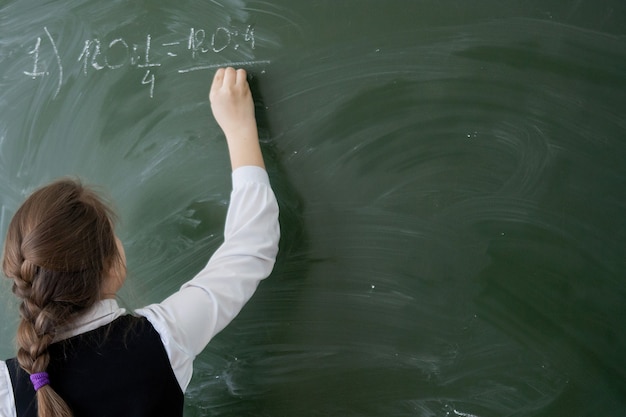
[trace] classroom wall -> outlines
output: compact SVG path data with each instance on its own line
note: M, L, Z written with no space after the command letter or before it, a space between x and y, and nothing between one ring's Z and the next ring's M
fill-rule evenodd
M129 259L129 279L119 299L129 310L163 299L198 271L220 243L231 186L225 142L210 113L207 95L214 68L231 64L249 70L267 167L281 207L282 240L276 269L239 316L198 358L186 401L185 416L478 416L624 416L626 412L626 77L626 5L623 1L505 0L358 0L65 1L5 0L0 3L0 232L3 237L12 214L31 190L59 176L72 175L99 186L113 200L121 219L118 229ZM8 279L0 284L0 358L11 357L17 317Z

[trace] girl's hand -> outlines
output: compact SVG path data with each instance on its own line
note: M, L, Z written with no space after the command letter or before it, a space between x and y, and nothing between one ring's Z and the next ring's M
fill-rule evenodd
M214 77L209 96L214 117L228 139L234 138L238 136L242 133L256 132L256 123L254 111L254 105L251 92L247 80L247 75L245 69L239 69L229 68L219 68Z
M253 165L264 167L264 164L258 141L258 134L252 96L247 80L246 70L230 68L218 68L214 77L209 96L214 117L226 136L230 154L232 169L246 165Z

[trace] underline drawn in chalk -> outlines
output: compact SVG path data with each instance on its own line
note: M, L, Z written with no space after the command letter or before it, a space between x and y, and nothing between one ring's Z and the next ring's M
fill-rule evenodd
M231 27L218 27L212 32L208 32L204 29L191 28L186 36L182 39L165 42L156 42L156 46L151 34L146 34L141 43L134 43L122 37L117 37L110 41L97 38L86 39L81 50L72 60L80 65L80 71L86 76L94 72L119 70L125 68L135 68L144 70L140 83L148 87L149 97L153 99L158 70L165 64L177 59L184 60L187 65L175 70L179 75L196 71L215 69L226 66L265 66L270 64L270 60L245 60L233 62L189 64L189 57L193 61L201 61L204 56L219 54L225 51L237 51L244 45L250 50L255 49L256 44L254 27L249 25L243 29ZM45 38L37 37L34 47L26 53L32 56L32 71L22 71L27 76L33 79L49 76L48 68L54 64L43 59L43 49L47 47ZM57 97L62 88L64 73L61 57L57 44L47 27L43 28L54 55L54 60L58 69L58 82L53 98Z
M195 71L215 69L226 66L255 66L266 65L270 64L270 60L259 60L255 61L247 61L231 62L224 64L213 64L197 66L189 68L183 69L179 69L177 73L187 73Z
M463 417L479 417L473 414L467 413L466 413L458 411L455 409L453 409L453 411L456 416Z

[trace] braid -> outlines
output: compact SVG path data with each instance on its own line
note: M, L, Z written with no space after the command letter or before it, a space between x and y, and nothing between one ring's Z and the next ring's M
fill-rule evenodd
M72 320L90 307L100 298L103 275L119 257L112 227L111 212L95 194L75 181L62 180L54 183L37 191L27 199L17 212L9 225L2 264L5 275L13 280L13 293L22 300L19 309L21 319L16 337L18 346L17 359L20 367L30 374L46 372L51 359L48 348L54 342L58 330L70 324ZM48 383L37 390L38 417L71 417L72 413L69 407Z
M44 278L41 269L25 259L20 268L20 275L14 278L13 292L22 299L19 309L21 318L17 333L17 342L18 346L17 359L20 367L30 374L45 372L50 361L49 346L54 340L58 324L67 321L68 317L67 311L60 311L57 305L38 290L38 282ZM36 392L39 417L72 417L72 412L63 399L47 384Z
M30 297L32 287L31 282L22 279L20 274L11 274L14 278L12 291L17 297L21 299L25 299Z
M19 348L17 357L19 363L22 368L31 374L33 373L44 372L47 368L49 361L48 347L55 338L51 332L43 333L38 329L35 323L42 324L49 327L42 309L33 306L29 306L30 302L25 300L20 307L20 311L22 315L22 319L18 327L17 341ZM33 314L32 318L28 318L24 317L24 312L29 310Z
M46 369L48 360L39 358L44 355L50 342L49 342L47 333L35 328L35 322L41 323L39 316L43 309L41 304L34 301L34 299L41 298L33 295L33 282L35 279L38 267L27 260L23 260L19 270L19 275L14 275L14 282L13 291L22 301L19 307L21 320L18 328L17 341L19 347L18 358L21 367L29 373L41 372Z

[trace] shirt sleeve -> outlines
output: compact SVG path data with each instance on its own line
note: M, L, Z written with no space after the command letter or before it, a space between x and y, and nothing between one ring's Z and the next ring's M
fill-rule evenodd
M9 373L5 362L0 360L0 417L16 417L16 410L13 391Z
M183 285L180 290L162 302L135 311L148 319L160 335L175 375L184 393L192 376L192 361L206 346L213 336L222 330L240 311L253 294L261 280L269 276L273 268L278 250L279 235L278 205L266 171L260 167L244 166L232 172L233 189L225 223L224 241L205 266L194 278Z

